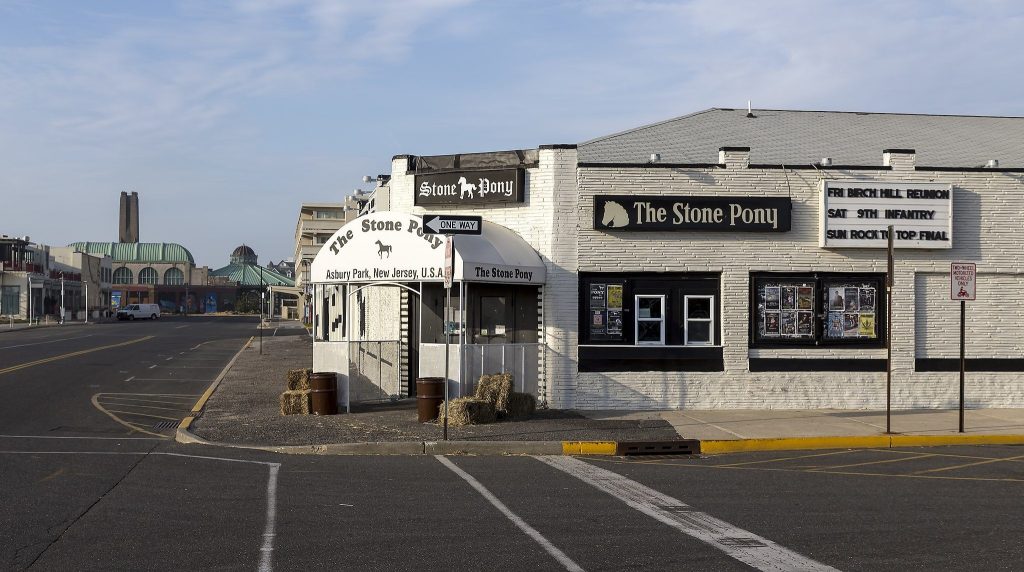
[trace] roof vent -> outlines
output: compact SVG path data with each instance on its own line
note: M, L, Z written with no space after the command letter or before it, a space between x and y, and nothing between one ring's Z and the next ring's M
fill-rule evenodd
M821 166L826 167L831 167L832 165L832 158L830 157L824 157L817 163Z
M985 165L986 168L994 169L999 167L999 161L996 159L989 159Z
M649 162L652 163L656 163L660 161L661 157L662 156L658 153L651 153L650 155Z
M752 113L752 112L750 99L749 101L748 99L748 107L746 117L751 118L757 117Z

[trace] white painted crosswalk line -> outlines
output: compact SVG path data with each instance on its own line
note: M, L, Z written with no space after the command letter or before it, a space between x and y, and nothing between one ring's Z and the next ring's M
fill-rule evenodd
M806 557L764 538L697 510L682 502L611 471L594 466L576 458L565 456L537 456L538 460L567 473L607 493L639 511L715 548L756 569L766 571L834 571L835 569Z
M519 528L539 544L569 572L585 572L582 568L540 533L512 511L477 480L442 455L435 455L436 459L463 479Z

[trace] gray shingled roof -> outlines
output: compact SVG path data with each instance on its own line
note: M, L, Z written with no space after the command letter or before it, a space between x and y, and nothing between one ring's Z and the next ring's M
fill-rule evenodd
M750 147L750 163L755 164L806 165L830 156L834 165L881 166L883 149L915 149L917 166L958 167L979 167L991 159L998 159L1000 168L1024 168L1024 118L778 110L753 109L754 118L748 118L746 109L712 109L591 140L578 146L579 161L586 163L646 163L652 153L660 153L662 163L717 163L719 147Z

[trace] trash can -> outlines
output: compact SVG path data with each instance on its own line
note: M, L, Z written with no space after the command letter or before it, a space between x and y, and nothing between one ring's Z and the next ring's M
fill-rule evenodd
M416 380L418 421L421 423L431 421L438 418L440 412L440 408L444 400L444 378L440 377L423 377Z
M311 406L311 412L316 415L334 415L338 413L337 404L337 374L333 372L317 372L311 374L310 378Z

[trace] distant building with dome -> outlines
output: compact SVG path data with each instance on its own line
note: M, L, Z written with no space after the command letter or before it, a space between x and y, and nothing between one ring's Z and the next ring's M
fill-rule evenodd
M253 306L258 311L260 300L260 292L267 291L273 296L272 306L275 314L290 316L297 303L297 292L294 287L294 280L282 274L259 265L257 253L250 247L243 244L233 250L229 257L229 264L210 273L212 277L237 285L238 291L236 311L253 311Z
M272 270L261 267L258 263L258 257L251 247L244 244L234 249L229 258L229 265L212 271L210 275L223 278L230 282L235 283L242 289L262 288L268 286L275 286L294 287L294 280Z
M139 206L137 193L121 192L118 231L119 242L75 242L68 245L73 250L96 256L109 256L112 262L111 303L113 309L131 303L158 303L164 312L172 313L176 312L203 313L221 311L232 305L236 291L231 285L212 276L208 266L197 267L192 253L181 244L170 242L139 242Z

